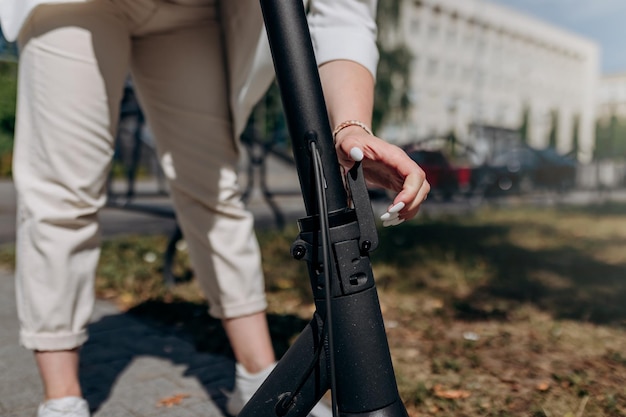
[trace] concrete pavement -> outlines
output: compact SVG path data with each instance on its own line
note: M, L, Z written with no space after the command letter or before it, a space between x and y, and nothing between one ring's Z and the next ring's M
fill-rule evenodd
M176 329L152 323L122 312L109 302L98 300L89 328L90 339L82 349L80 371L81 383L94 417L193 417L198 416L209 417L226 415L224 409L226 398L224 392L230 391L234 382L234 363L230 357L196 351L191 342L177 333ZM18 345L18 320L16 315L14 277L13 271L0 269L0 417L33 417L42 395L42 387L32 353ZM174 220L137 212L107 208L100 215L104 238L122 234L170 233L175 225ZM303 205L295 169L274 164L271 171L273 190L288 191L275 199L287 222L303 216ZM0 245L13 243L15 231L15 191L11 181L0 181ZM274 213L255 187L248 204L255 215L257 224L273 225L275 221ZM167 205L167 198L155 197L141 201ZM142 192L150 192L156 185L144 182L140 186ZM169 407L163 405L168 399L177 404Z
M90 339L82 349L80 371L82 387L95 417L120 417L124 416L143 417L215 417L226 415L222 412L226 399L223 392L232 390L234 367L232 360L224 356L198 352L192 344L163 327L157 327L130 315L122 313L110 303L98 300L89 328ZM18 322L15 311L13 273L0 269L0 415L4 417L34 417L38 403L42 397L42 388L32 353L18 345ZM180 398L179 404L166 407L163 400Z

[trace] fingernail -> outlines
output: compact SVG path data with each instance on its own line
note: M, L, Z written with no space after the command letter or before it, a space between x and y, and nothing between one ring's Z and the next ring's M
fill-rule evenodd
M383 223L383 227L386 227L398 225L404 222L404 219L403 219L396 218L391 220L385 221Z
M383 221L393 220L392 219L398 218L399 215L396 213L391 213L387 212L383 214L379 218Z
M350 151L350 156L354 161L358 162L362 160L363 160L364 156L363 151L357 147L353 147Z
M405 206L405 204L404 202L400 202L396 204L389 209L388 210L389 213L397 213L402 210Z

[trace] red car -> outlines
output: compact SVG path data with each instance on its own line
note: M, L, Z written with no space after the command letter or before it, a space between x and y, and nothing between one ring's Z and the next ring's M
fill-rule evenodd
M440 196L447 200L451 199L453 195L468 191L470 187L471 175L471 169L468 167L453 167L441 151L434 151L428 150L407 148L405 150L410 157L425 171L426 178L431 187L431 193L436 196Z

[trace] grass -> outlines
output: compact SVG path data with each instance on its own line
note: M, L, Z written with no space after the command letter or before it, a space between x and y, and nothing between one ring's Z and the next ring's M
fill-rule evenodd
M626 416L626 205L612 204L585 208L486 208L461 216L422 218L390 229L379 229L381 244L371 258L378 289L400 393L411 416L543 416L547 417ZM131 237L105 242L96 285L99 296L113 300L124 309L165 326L175 326L194 341L198 349L231 354L219 322L206 316L206 305L189 268L184 245L179 248L176 274L185 279L171 291L161 284L160 254L166 245L165 237ZM288 249L298 233L294 228L283 231L259 231L269 298L269 321L277 352L282 355L311 316L313 309L304 262L292 260ZM11 252L0 253L0 262L10 262Z

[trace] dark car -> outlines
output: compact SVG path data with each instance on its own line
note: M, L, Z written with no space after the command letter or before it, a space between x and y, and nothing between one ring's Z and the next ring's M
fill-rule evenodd
M418 149L407 147L405 150L410 158L414 160L424 171L431 188L431 193L435 196L439 196L447 200L457 193L466 191L469 186L471 172L469 168L453 166L442 152L437 150L430 150Z
M486 194L519 193L517 194L528 193L538 189L561 191L571 190L575 185L577 164L574 159L560 154L552 148L542 149L536 149L526 146L516 146L498 153L487 163L475 169L474 176L474 187Z

